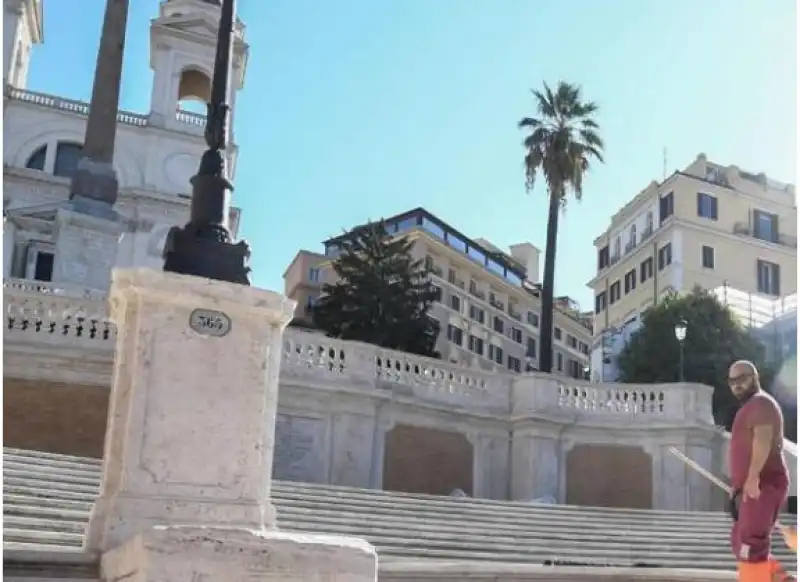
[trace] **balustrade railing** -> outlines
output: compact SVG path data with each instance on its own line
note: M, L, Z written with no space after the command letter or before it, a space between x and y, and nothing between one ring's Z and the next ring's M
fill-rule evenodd
M526 399L536 403L529 411L559 409L568 414L653 418L660 417L674 419L711 415L711 392L695 385L661 385L589 384L557 376L491 372L360 343L329 338L321 334L288 328L283 337L281 381L316 387L349 390L370 390L394 398L410 397L453 407L509 413ZM6 346L16 343L107 350L111 359L116 339L116 328L108 319L106 292L29 280L7 279L3 284L6 317L4 335Z
M14 87L7 86L5 92L6 98L39 106L74 113L86 117L89 112L89 104L81 101L47 94ZM149 125L149 115L121 110L117 114L117 121L123 124L142 127ZM181 110L176 110L175 119L182 124L199 127L204 127L206 122L206 115Z

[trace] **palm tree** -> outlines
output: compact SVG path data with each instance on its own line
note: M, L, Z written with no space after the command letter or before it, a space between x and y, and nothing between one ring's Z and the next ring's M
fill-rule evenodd
M583 180L593 158L603 163L603 142L599 134L599 126L593 118L599 107L594 103L582 101L580 87L560 81L554 93L545 82L543 91L533 90L539 117L525 117L518 124L518 128L530 131L523 143L526 151L524 161L527 192L532 192L537 175L541 172L545 180L549 197L549 206L543 282L541 297L542 302L539 370L550 374L552 367L552 355L554 278L558 228L559 210L566 208L568 190L572 192L578 201L582 196Z

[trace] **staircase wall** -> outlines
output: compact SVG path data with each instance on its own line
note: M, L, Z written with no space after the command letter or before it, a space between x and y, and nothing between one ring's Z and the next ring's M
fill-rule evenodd
M295 330L286 330L282 356L274 473L280 479L382 489L385 475L393 475L390 486L405 489L450 487L448 483L422 479L425 475L408 473L408 482L403 483L403 463L421 473L435 471L425 460L430 451L406 438L386 455L386 435L399 425L426 434L453 434L450 453L459 468L471 463L471 484L467 487L475 497L523 500L549 498L565 504L571 480L592 478L567 472L568 457L573 447L591 444L607 447L624 460L628 446L644 452L651 461L651 506L658 509L701 510L712 508L713 488L669 454L669 447L676 446L716 473L721 450L711 420L711 388L694 384L649 385L589 384L560 376L490 372ZM108 393L112 375L116 328L106 319L104 299L82 290L62 288L38 282L6 281L4 302L8 316L4 339L6 445L97 457L102 454ZM466 461L466 446L455 447L458 438L471 446L471 461ZM617 505L619 500L605 498L595 503ZM604 471L613 471L614 462L601 463ZM466 479L456 476L453 484Z

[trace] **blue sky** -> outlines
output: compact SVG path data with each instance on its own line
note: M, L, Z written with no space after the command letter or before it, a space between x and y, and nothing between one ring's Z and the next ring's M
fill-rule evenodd
M535 112L528 88L562 79L582 84L585 96L601 104L599 119L607 145L605 166L596 167L586 182L583 203L570 205L560 227L556 290L591 308L591 293L585 286L597 266L591 241L605 229L612 212L663 173L663 151L666 146L669 171L689 164L701 150L712 160L793 182L797 172L797 71L796 2L792 0L492 0L238 0L251 49L245 86L237 104L236 139L240 147L234 202L244 210L242 234L252 245L253 284L283 290L282 273L299 248L321 250L320 241L348 226L423 206L471 237L485 237L501 247L527 240L545 250L546 196L541 185L532 196L525 195L518 118ZM34 51L28 88L84 100L89 99L104 2L100 0L61 1L45 0L45 43ZM157 14L158 0L131 0L121 108L142 112L148 111L152 78L148 60L149 20Z

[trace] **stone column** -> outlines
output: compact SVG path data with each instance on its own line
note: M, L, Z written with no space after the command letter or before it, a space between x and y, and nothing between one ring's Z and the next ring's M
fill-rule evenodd
M293 316L294 303L276 293L208 279L144 269L114 270L110 296L111 318L119 326L100 495L92 511L85 542L86 550L102 553L101 576L105 581L131 577L132 582L175 580L242 580L251 576L265 578L276 575L288 582L316 579L375 581L376 559L373 547L359 540L277 533L275 512L270 502L271 475L283 330Z

